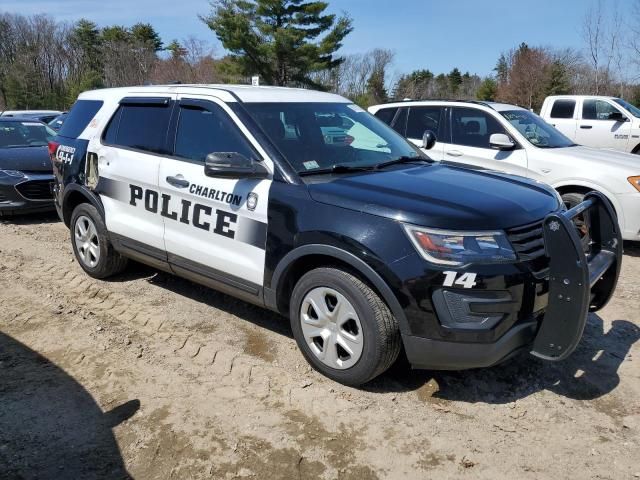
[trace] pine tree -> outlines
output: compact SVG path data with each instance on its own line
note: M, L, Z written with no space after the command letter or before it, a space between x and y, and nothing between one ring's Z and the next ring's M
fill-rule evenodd
M495 100L498 86L496 80L488 76L481 84L476 93L476 97L478 100L491 101Z
M454 96L458 93L459 88L463 81L461 72L458 68L454 68L448 75L449 87Z
M342 45L342 41L352 30L352 20L347 16L338 17L324 13L328 6L327 2L296 0L217 0L212 3L213 9L212 14L201 18L215 34L245 76L258 74L266 84L279 85L305 85L319 87L309 76L314 72L333 69L342 63L343 59L335 55Z
M131 34L134 39L151 48L156 52L162 49L163 44L158 33L157 33L152 25L147 23L138 23L131 27Z

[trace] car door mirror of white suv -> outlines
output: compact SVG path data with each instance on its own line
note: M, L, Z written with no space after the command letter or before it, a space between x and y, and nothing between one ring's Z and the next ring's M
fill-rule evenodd
M268 177L269 172L263 164L253 159L248 158L237 152L213 152L206 156L204 169L207 176L218 178L264 178Z
M502 150L505 151L509 150L513 150L516 146L515 142L507 135L502 133L495 133L490 136L489 142L492 149Z
M434 132L430 130L426 130L423 134L421 148L428 150L432 148L435 144L438 141Z

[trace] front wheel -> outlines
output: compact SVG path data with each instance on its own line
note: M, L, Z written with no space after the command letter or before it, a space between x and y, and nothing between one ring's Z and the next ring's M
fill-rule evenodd
M72 214L70 226L72 245L76 259L85 272L94 278L103 279L123 271L127 264L127 259L119 254L113 247L109 240L106 227L98 211L92 204L82 203L75 208Z
M307 273L298 282L293 291L290 307L291 326L297 343L307 361L320 373L342 384L358 386L374 378L389 368L397 358L400 351L401 343L397 321L381 298L366 284L350 273L334 268L318 268Z

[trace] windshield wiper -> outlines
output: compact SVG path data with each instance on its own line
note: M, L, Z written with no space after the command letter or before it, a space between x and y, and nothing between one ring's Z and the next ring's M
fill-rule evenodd
M410 163L418 161L423 162L431 163L431 161L425 158L420 157L416 156L417 157L407 156L401 156L401 157L388 161L377 164L373 169L378 170L392 165L404 163Z
M325 174L338 173L345 173L361 171L367 171L372 170L376 168L375 166L352 166L340 164L336 164L332 166L327 168L323 168L300 172L299 173L300 176L305 176Z

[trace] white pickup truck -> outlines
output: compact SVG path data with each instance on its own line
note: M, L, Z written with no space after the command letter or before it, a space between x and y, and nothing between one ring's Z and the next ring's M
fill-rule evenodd
M636 154L640 153L640 109L622 99L614 97L596 96L566 95L562 96L550 96L545 99L540 113L541 117L577 144L591 147L612 149Z

